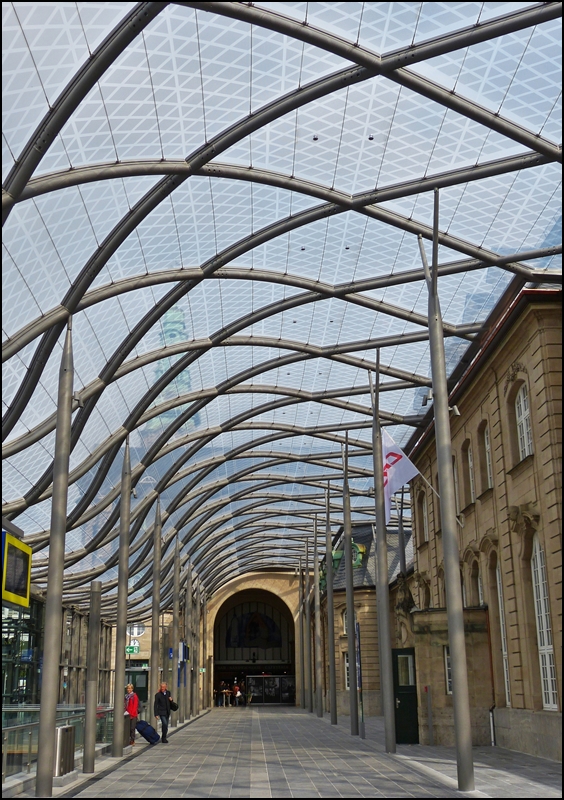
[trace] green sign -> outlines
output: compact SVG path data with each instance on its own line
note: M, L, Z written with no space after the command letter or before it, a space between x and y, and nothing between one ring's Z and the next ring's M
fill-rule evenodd
M199 673L204 673L206 672L206 668L202 668L202 666L199 671L201 672Z
M125 650L126 654L138 654L140 651L140 646L126 646Z

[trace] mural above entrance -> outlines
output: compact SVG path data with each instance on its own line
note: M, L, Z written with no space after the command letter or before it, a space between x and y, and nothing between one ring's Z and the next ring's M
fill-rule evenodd
M257 611L253 611L233 618L227 630L226 637L226 647L246 648L270 648L282 646L282 637L280 629L271 617Z

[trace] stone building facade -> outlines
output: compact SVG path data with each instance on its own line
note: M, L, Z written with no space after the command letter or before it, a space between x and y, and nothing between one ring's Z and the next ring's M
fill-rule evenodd
M556 759L561 758L562 644L561 607L561 291L524 289L497 325L497 329L456 386L450 400L461 415L451 415L453 466L459 527L460 574L463 590L474 741L489 743L488 718L491 707L497 745ZM412 590L417 609L412 615L412 629L419 679L419 708L426 706L423 688L427 679L432 686L435 742L451 743L452 704L447 687L445 590L436 455L432 426L409 455L423 476L412 480L411 489L415 539L415 560ZM424 714L420 716L421 742L429 741Z

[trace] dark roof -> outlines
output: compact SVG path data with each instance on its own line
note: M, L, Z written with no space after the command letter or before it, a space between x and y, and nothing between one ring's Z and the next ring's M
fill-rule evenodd
M375 587L376 561L376 556L371 524L353 525L352 533L353 543L366 546L366 552L363 558L361 566L353 569L354 587ZM388 577L390 584L399 572L399 538L397 528L388 528L387 534L388 552ZM409 569L413 562L412 528L404 527L404 533L406 556L406 564ZM344 558L341 558L333 583L334 590L345 590L345 571ZM343 548L342 538L338 550Z

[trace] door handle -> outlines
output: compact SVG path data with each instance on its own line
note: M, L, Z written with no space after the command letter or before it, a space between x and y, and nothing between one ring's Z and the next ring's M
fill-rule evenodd
M399 708L400 704L400 700L397 698L395 698L396 709Z

